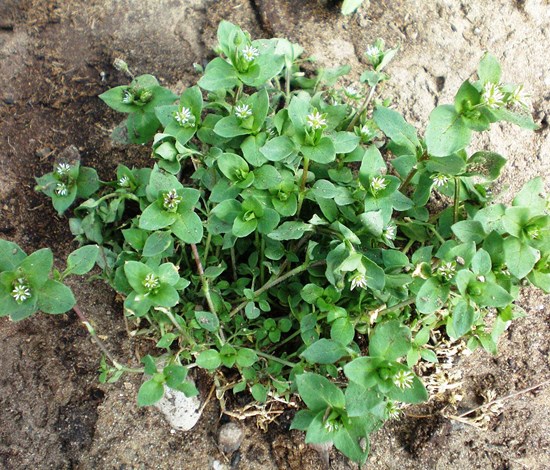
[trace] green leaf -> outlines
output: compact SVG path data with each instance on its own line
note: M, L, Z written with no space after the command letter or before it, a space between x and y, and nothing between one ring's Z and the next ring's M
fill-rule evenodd
M383 407L383 397L375 390L366 388L354 382L349 382L345 392L346 408L349 417L362 417L374 412L376 413L375 409Z
M305 233L313 230L313 226L300 221L289 221L283 223L275 230L268 234L268 237L272 239L281 241L286 240L297 240L301 238Z
M328 137L323 137L319 140L318 145L312 146L303 145L300 150L304 156L317 163L323 164L327 164L335 160L336 154L334 146L331 139Z
M208 91L215 91L223 89L231 89L239 84L239 80L237 77L236 71L233 66L221 58L214 58L207 66L203 77L199 80L198 85L202 88Z
M246 135L252 133L252 129L247 129L241 126L240 120L234 115L230 115L219 120L214 127L214 132L220 136L226 138L231 138L239 136Z
M217 332L219 328L220 324L217 315L211 312L205 311L195 311L195 318L200 327L208 331L213 332Z
M99 245L86 245L74 251L68 256L66 273L81 275L85 274L93 268L99 254Z
M15 243L0 239L0 272L5 271L11 271L15 269L26 257L25 252Z
M243 158L238 155L231 153L224 153L218 157L217 161L218 167L223 174L232 182L238 182L243 180L242 176L248 175L249 171L249 167L247 162Z
M387 394L388 398L393 400L402 402L407 403L420 403L426 401L428 398L428 394L426 389L423 384L419 378L415 376L411 387L403 389L400 389L394 386Z
M251 349L247 348L242 348L238 350L236 360L238 367L250 367L258 361L258 357L255 351Z
M380 357L390 361L394 361L398 358L406 355L412 346L412 341L410 329L403 325L397 320L392 320L378 324L374 329L369 341L369 355L373 357Z
M164 384L152 379L151 379L143 383L139 389L137 398L138 406L149 406L153 405L162 399L164 392Z
M538 125L534 123L531 114L524 114L516 113L504 108L500 108L498 109L492 109L491 113L496 120L509 122L522 128L529 130L538 130Z
M487 275L491 271L492 265L491 258L488 252L483 249L479 249L476 253L473 258L471 263L473 272L478 275Z
M379 176L386 171L386 164L380 152L376 146L372 145L367 148L364 154L359 172L359 178L364 187L368 187L370 183L370 179L373 177Z
M282 176L273 165L266 164L254 170L254 181L253 186L258 189L273 189L277 187L282 181Z
M355 329L353 325L348 318L339 318L332 322L330 336L331 334L331 339L343 345L349 345L353 340L355 336Z
M498 84L500 81L501 73L501 69L500 65L498 61L494 56L487 52L486 52L480 62L478 68L478 75L482 83L482 84L491 83Z
M499 177L502 169L506 163L506 159L497 153L481 151L475 153L468 159L467 166L467 171L466 175L469 176L477 175L482 176L488 181L493 181Z
M452 225L451 229L458 239L465 243L470 242L480 243L486 236L481 222L474 220L463 220L465 221L460 221Z
M335 186L332 182L322 179L318 179L314 184L311 191L316 198L330 199L334 199L338 192Z
M375 237L381 237L384 227L384 222L382 213L379 209L378 211L371 211L362 213L359 217L359 219L365 228L369 233Z
M151 140L158 129L160 125L160 123L153 112L144 112L142 109L137 112L130 113L127 119L128 137L131 143L141 144L146 143Z
M143 281L148 274L153 273L152 269L148 266L140 262L134 261L127 261L124 265L124 271L129 284L136 292L140 293L144 293L147 291L143 285Z
M176 213L169 212L160 207L158 202L155 201L144 209L139 219L139 228L152 231L161 229L172 225L178 217Z
M420 147L420 143L417 136L416 129L411 125L405 121L401 114L393 110L383 107L377 107L373 114L373 118L377 125L382 131L388 137L396 144L407 148L414 155L416 152L416 148Z
M192 244L200 243L203 237L204 230L202 221L198 215L194 212L189 212L185 214L181 214L171 226L170 229L175 236L185 243Z
M465 124L461 117L456 111L452 105L442 105L435 108L430 115L428 125L426 129L425 138L428 152L431 156L440 157L448 156L468 146L471 139L471 131Z
M443 307L448 298L450 289L448 285L443 285L435 278L431 278L424 282L424 283L417 294L416 299L416 305L419 313L430 314L435 312Z
M147 299L155 305L166 307L172 307L178 304L180 299L179 295L174 287L168 284L162 283L159 288L158 288L153 291L148 295ZM143 296L140 296L139 299L143 298Z
M89 197L98 190L100 186L99 181L98 175L95 169L86 167L80 167L78 177L76 182L77 188L77 197L84 199Z
M70 288L57 281L51 280L47 280L40 288L38 291L38 295L37 308L45 313L54 314L61 314L67 312L76 304L76 300Z
M159 255L165 252L173 243L173 239L169 231L155 231L148 237L144 245L142 255L145 257L151 257Z
M296 376L296 383L300 396L309 409L313 411L319 411L324 410L328 407L333 408L343 408L345 405L345 400L343 392L334 384L326 378L320 375L312 373L305 373Z
M370 448L368 438L368 434L358 430L356 424L360 424L351 422L349 425L338 430L333 440L335 447L351 460L359 463L362 465L367 459Z
M345 132L341 131L331 136L335 150L336 154L346 154L350 153L356 149L360 141L360 137L355 134L351 132Z
M215 350L211 349L202 352L197 356L196 361L198 366L208 370L213 370L217 368L221 365L221 358L219 352Z
M365 388L372 388L378 381L378 368L385 360L379 358L365 357L359 357L348 363L344 367L344 373L349 380Z
M254 399L261 403L264 403L267 399L267 397L268 391L264 385L257 383L252 386L250 390L252 395Z
M40 288L48 279L48 275L53 267L53 255L51 249L45 248L36 251L22 260L22 261L19 265L19 269L25 274L25 278L33 288Z
M513 237L509 237L504 240L504 255L507 267L511 274L520 279L521 279L528 275L534 267L537 262L540 258L540 251L522 242L518 239Z
M336 341L325 339L320 339L312 344L302 352L301 357L304 357L309 363L326 364L333 364L343 357L349 354L346 347Z
M262 155L269 161L280 161L290 156L296 151L294 142L286 136L279 136L274 138L267 141L259 150Z
M461 299L454 308L452 314L452 326L453 334L449 335L457 339L464 335L470 331L474 321L474 309L465 301Z

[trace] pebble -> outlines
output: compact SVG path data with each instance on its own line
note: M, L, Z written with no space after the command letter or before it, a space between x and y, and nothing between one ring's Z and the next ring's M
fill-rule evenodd
M7 105L12 105L15 103L15 99L14 99L13 95L9 94L3 97L3 102Z
M244 437L244 431L242 427L238 424L234 422L230 422L221 426L218 433L218 444L222 451L226 454L230 454L236 451L241 445L243 441Z
M48 147L43 147L45 148L38 149L35 153L36 156L41 159L45 158L53 151Z
M192 397L188 397L183 393L165 386L165 392L163 397L155 406L164 416L173 429L181 431L188 431L194 427L198 421L201 415L201 402L197 396ZM189 377L187 380L192 381Z

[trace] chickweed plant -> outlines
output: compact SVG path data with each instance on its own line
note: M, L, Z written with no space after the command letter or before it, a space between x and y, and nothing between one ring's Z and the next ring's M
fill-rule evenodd
M205 67L197 86L188 87L179 98L146 74L99 96L108 106L129 116L115 134L137 144L152 140L152 168L135 168L119 165L114 181L100 182L95 171L73 162L58 161L53 172L39 178L37 189L47 194L61 214L78 199L68 223L81 247L70 255L65 272L52 272L52 252L47 248L27 256L15 243L0 241L0 312L18 321L39 310L56 314L72 309L76 300L62 281L69 275L83 275L98 264L103 279L124 298L124 315L140 327L137 333L155 341L157 353L142 358L147 379L138 392L138 405L152 405L162 398L166 386L191 395L198 391L185 377L194 366L216 374L216 385L226 391L249 392L255 401L301 399L304 405L295 415L291 428L306 431L306 443L332 443L353 461L364 462L369 451L368 435L389 419L397 417L402 403L420 403L429 397L415 370L419 361L438 361L430 345L431 331L438 330L453 339L464 338L470 350L479 347L496 354L498 337L523 310L514 305L521 284L530 284L550 293L550 208L541 177L528 182L509 205L493 202L489 188L505 164L505 158L488 150L468 151L473 132L483 132L500 120L535 130L522 86L501 83L501 66L487 53L480 62L476 80L463 82L452 103L435 107L421 136L378 92L388 77L384 70L397 50L386 48L380 39L366 50L369 67L361 76L360 85L340 88L336 84L350 69L346 66L309 73L301 70L303 48L284 39L254 40L239 27L224 21L219 26L217 56ZM101 381L114 381L130 370L108 357L102 361ZM129 74L128 66L120 60L117 65Z

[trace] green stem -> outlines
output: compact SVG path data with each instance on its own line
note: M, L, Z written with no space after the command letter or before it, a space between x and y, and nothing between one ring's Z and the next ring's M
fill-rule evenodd
M298 200L298 205L296 217L297 218L299 217L305 196L305 187L306 185L309 166L309 158L304 156L302 174L300 185L299 195Z
M285 102L288 107L290 100L290 86L291 70L288 66L288 63L285 68Z
M367 108L374 95L376 89L376 85L374 85L370 90L369 94L366 97L360 109L356 113L347 128L347 131L352 131L355 125L362 114Z
M285 274L277 278L271 280L254 292L254 299L260 295L266 291L279 284L283 282L287 279L301 273L309 268L326 264L326 260L319 260L310 264L307 262L289 271ZM232 310L229 315L232 317L241 310L245 307L249 300L245 300Z
M102 342L97 335L95 330L87 318L79 307L76 304L72 309L77 315L79 319L83 324L86 328L92 339L103 353L106 356L116 369L125 371L126 372L140 373L143 372L143 369L136 369L125 366L118 362Z
M171 310L167 308L162 310L163 313L165 313L172 323L180 333L181 335L187 343L192 345L196 344L192 337L185 331L177 321L174 315L171 311Z
M236 259L235 250L233 245L230 250L231 261L232 269L233 280L236 281L237 281Z
M293 333L282 341L273 346L269 351L270 352L272 352L280 347L285 344L291 341L292 340L302 332L298 329Z
M262 286L265 282L265 268L264 264L265 254L265 237L262 235L260 238L260 279Z
M202 290L208 305L208 307L212 314L217 316L216 309L212 300L210 293L209 285L208 280L204 274L204 270L199 255L196 244L191 244L191 248L199 276L201 280L202 286ZM224 335L222 330L220 329L221 340L225 341Z
M445 243L445 239L441 236L435 228L436 227L430 226L429 227L430 231L433 233L440 242L442 244L444 244Z
M293 363L277 357L266 353L261 352L256 350L256 354L261 357L278 362L291 368L294 368L297 364L298 363Z
M406 254L411 247L414 243L415 241L414 239L410 239L402 250L402 253Z
M454 223L457 223L459 219L459 215L460 195L460 180L457 176L454 179L455 186L454 197L454 204L453 215Z
M204 256L205 262L207 262L209 252L211 241L212 236L210 232L209 232L207 236L206 243L205 241Z

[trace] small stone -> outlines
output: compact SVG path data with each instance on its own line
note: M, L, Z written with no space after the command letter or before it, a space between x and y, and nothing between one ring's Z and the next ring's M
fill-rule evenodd
M230 422L221 426L218 433L218 444L222 451L226 454L230 454L236 451L241 445L243 441L244 437L244 431L242 427L238 424L234 422Z
M52 150L48 147L43 147L45 148L38 149L35 153L36 156L41 159L46 158L51 154Z
M481 29L476 27L473 31L474 35L479 36L481 33Z
M3 97L3 102L7 105L12 105L15 103L15 99L14 99L13 95L9 94Z
M154 406L162 412L165 418L174 430L187 431L193 428L198 421L201 415L201 402L197 396L191 397L187 397L184 393L165 386L165 392L163 398ZM189 377L187 381L194 382Z

